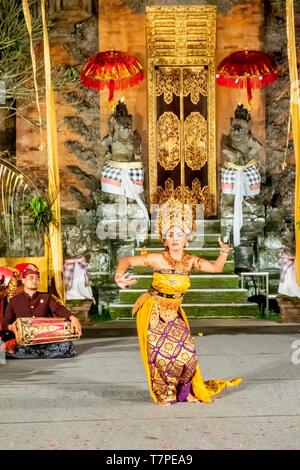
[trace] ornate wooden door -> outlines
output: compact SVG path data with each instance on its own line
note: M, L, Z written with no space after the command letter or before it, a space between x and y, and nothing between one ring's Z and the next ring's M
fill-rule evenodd
M215 31L216 9L211 6L183 7L147 7L148 67L149 141L150 198L152 203L161 203L173 194L184 202L203 203L207 217L216 215L216 164L215 139L215 87L214 64Z

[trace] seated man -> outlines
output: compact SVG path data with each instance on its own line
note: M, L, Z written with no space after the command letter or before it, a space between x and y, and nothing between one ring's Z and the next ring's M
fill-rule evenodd
M15 334L16 330L15 322L18 318L25 317L59 317L71 320L71 327L75 334L81 335L81 325L77 317L72 314L68 309L54 299L51 294L38 291L40 276L38 268L34 265L30 263L25 269L22 274L22 281L24 288L23 292L11 298L7 306L3 320L2 328L6 329ZM71 341L46 344L42 344L31 346L15 346L13 351L6 351L7 357L14 358L63 358L72 357L77 355Z

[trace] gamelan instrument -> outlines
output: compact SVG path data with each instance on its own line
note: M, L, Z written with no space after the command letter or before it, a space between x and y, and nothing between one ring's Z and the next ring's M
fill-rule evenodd
M16 328L15 333L17 343L24 346L28 345L45 344L59 342L78 340L79 336L72 331L70 321L66 319L57 317L23 317L17 319L15 323Z

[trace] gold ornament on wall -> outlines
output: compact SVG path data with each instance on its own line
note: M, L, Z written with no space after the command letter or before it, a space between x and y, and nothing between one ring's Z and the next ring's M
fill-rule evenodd
M178 164L180 160L180 145L179 141L180 129L180 123L177 117L174 113L170 112L166 112L162 115L161 115L157 123L157 159L160 165L166 170L173 170Z
M157 200L157 204L161 205L167 202L171 198L178 200L182 203L187 204L194 206L198 204L203 204L207 206L209 199L209 190L208 186L201 187L201 183L199 179L195 178L192 183L192 190L187 186L178 186L174 189L174 181L169 177L165 182L165 189L158 185L156 196Z
M200 113L196 112L192 112L186 119L184 123L184 134L185 156L185 161L188 166L193 170L199 170L206 164L207 160L207 123L204 117Z
M170 104L173 99L173 94L180 96L180 73L179 69L165 69L161 68L155 71L156 75L156 96L163 94L164 99L165 103Z
M199 71L193 71L189 69L183 69L183 93L185 97L189 95L193 104L197 105L200 99L200 95L207 96L207 83L208 75L207 70L204 69Z
M157 5L146 7L148 93L149 185L150 199L152 203L159 203L161 198L167 198L174 193L182 199L194 200L198 203L205 202L205 214L214 217L217 213L216 121L215 110L215 59L217 7L210 5L173 5L167 6ZM169 134L160 132L168 121ZM176 167L176 177L169 178L170 172ZM165 188L158 187L158 181L166 181ZM190 116L191 111L201 112L198 117ZM173 188L166 193L166 186L173 184ZM193 127L193 122L197 127L197 132ZM198 193L193 189L198 185ZM171 147L176 153L171 154ZM168 137L165 141L163 134Z

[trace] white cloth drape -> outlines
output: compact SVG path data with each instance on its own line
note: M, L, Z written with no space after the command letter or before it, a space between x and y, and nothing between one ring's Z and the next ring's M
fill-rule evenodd
M127 198L133 199L137 200L136 201L143 211L145 215L145 219L149 222L149 217L147 209L140 196L137 191L136 187L133 183L131 179L129 174L129 170L125 168L122 168L121 171L122 179L122 183L123 183L122 187Z
M86 269L83 269L80 265L80 263L75 263L73 274L73 278L71 288L66 290L66 296L67 300L80 299L90 299L94 300L92 291L91 287L87 283L87 276Z

